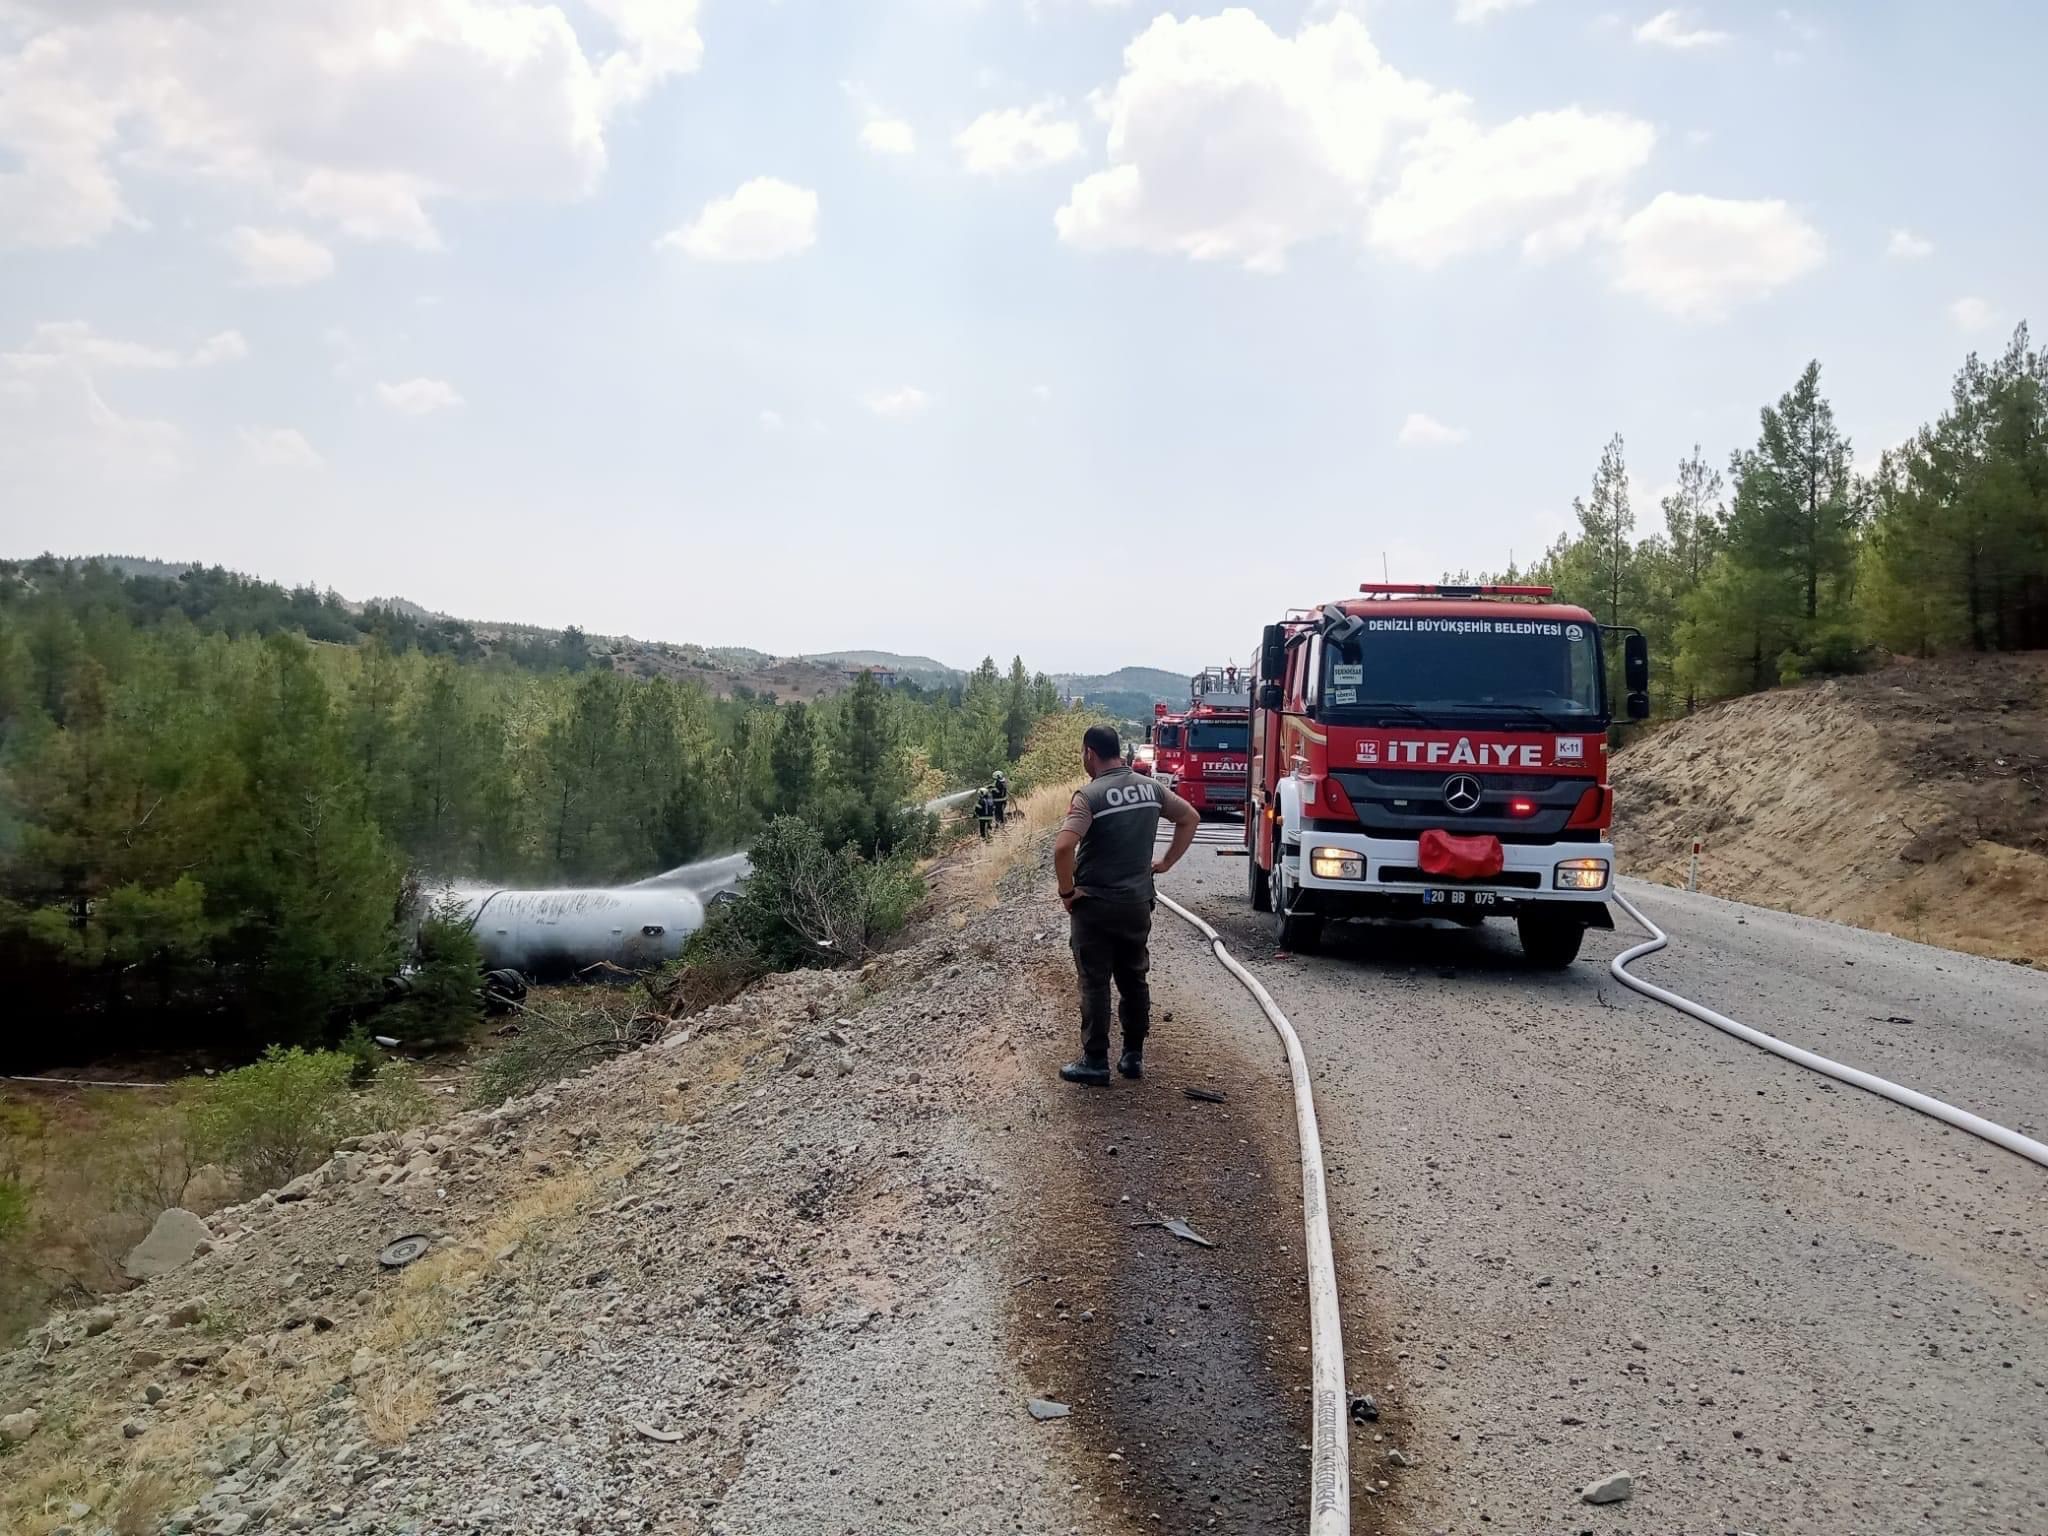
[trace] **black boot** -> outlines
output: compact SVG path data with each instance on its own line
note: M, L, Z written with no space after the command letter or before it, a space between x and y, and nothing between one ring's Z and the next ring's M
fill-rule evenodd
M1111 1078L1106 1058L1093 1058L1085 1055L1059 1069L1061 1078L1073 1083L1097 1086L1107 1085Z
M1143 1050L1142 1043L1127 1045L1117 1062L1117 1072L1127 1079L1138 1079L1143 1077Z

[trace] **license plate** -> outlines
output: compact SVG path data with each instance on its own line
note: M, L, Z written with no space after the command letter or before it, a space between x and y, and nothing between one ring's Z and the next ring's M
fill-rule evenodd
M1498 904L1497 894L1490 891L1473 891L1436 888L1424 889L1422 897L1424 906L1473 907L1492 907Z

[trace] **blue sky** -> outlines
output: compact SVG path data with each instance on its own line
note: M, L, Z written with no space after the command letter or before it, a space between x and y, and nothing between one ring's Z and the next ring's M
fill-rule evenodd
M328 0L0 0L0 552L108 551L203 559L362 596L396 593L457 613L786 651L858 645L1085 670L1137 661L1180 668L1249 652L1260 622L1390 570L1398 580L1533 554L1565 527L1608 435L1626 434L1641 532L1694 441L1720 463L1812 355L1865 462L1940 409L1955 365L2044 310L2044 210L2032 192L2048 113L2037 87L2048 17L2029 3L1622 6L1550 0L1388 0L1175 10L1107 0Z

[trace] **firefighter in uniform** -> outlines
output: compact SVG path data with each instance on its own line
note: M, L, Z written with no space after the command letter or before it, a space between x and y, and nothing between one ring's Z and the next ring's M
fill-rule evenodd
M1009 789L1005 773L1001 770L996 770L990 791L993 801L994 819L997 825L1006 823Z
M1149 1028L1149 938L1154 900L1153 877L1174 867L1192 843L1200 820L1197 810L1156 780L1133 772L1122 760L1115 728L1098 724L1084 734L1082 756L1089 783L1076 792L1053 848L1058 895L1070 915L1070 944L1078 972L1083 1054L1060 1070L1062 1079L1097 1086L1109 1083L1108 1034L1112 981L1116 988L1123 1049L1116 1069L1128 1079L1142 1076L1143 1045ZM1173 824L1173 840L1163 856L1155 857L1156 829L1162 816Z
M983 786L978 792L974 804L974 813L980 837L984 840L990 839L995 816L995 807L993 791L989 786Z

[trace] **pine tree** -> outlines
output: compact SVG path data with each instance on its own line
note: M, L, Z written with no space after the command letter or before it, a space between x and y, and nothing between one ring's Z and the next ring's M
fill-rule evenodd
M817 746L808 708L802 701L796 701L782 708L771 758L776 803L778 814L801 815L812 799L816 775Z

